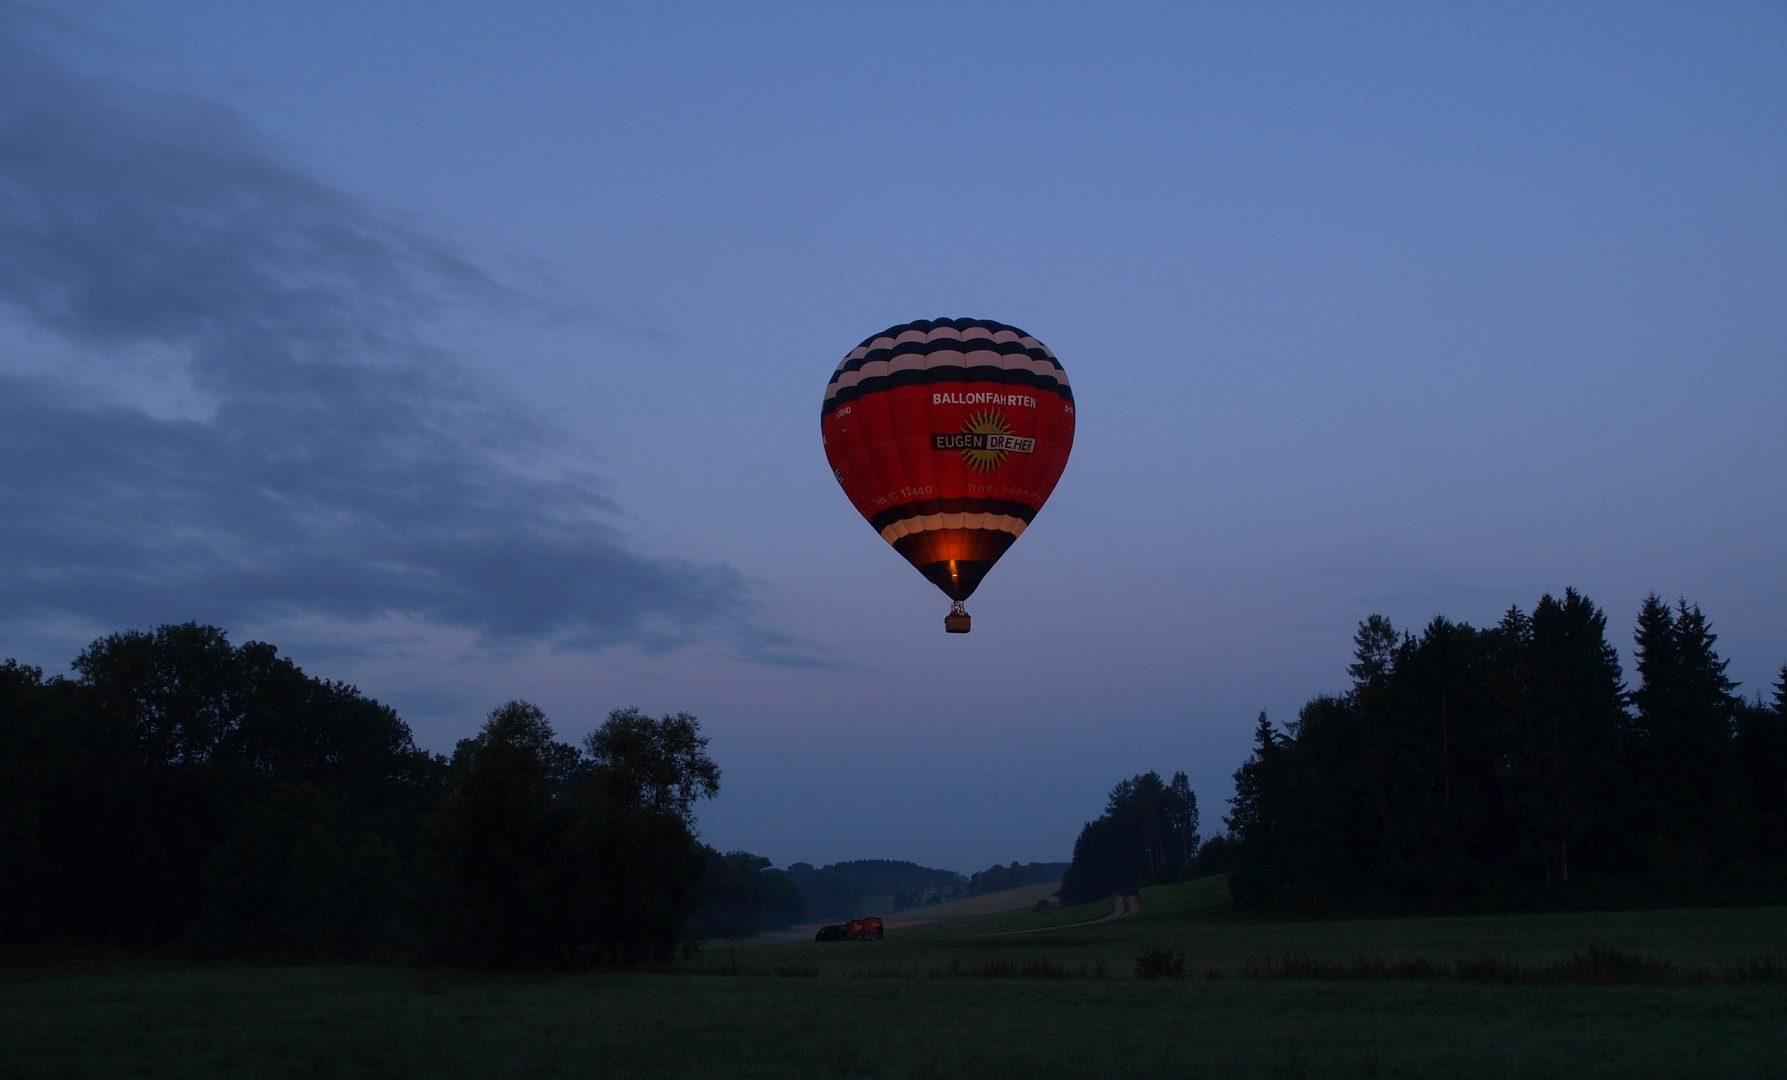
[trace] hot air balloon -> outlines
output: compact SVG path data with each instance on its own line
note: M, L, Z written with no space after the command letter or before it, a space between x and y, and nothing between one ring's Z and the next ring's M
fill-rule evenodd
M1061 477L1074 440L1075 408L1067 374L1048 347L1016 327L985 319L944 319L896 325L864 341L840 362L825 391L821 431L829 464L852 504L878 533L954 602L944 624L949 633L967 633L972 623L963 605L991 568L1032 522Z

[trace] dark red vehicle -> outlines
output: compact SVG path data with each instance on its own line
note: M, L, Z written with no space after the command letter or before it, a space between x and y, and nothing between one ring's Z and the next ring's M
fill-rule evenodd
M869 917L863 919L853 920L846 923L822 926L815 936L815 942L839 941L882 940L885 934L882 918L877 917Z

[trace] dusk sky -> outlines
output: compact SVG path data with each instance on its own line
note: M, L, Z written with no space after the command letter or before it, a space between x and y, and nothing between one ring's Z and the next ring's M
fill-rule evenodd
M1767 690L1787 656L1787 5L1454 6L205 4L164 2L0 8L0 653L60 673L86 642L116 630L195 620L275 643L313 675L347 680L398 709L426 748L446 753L503 700L531 699L572 739L621 706L698 715L724 774L720 797L698 809L705 841L787 862L894 857L968 872L1011 860L1062 860L1115 781L1147 769L1190 774L1207 834L1217 830L1260 709L1282 724L1313 694L1344 688L1354 625L1376 612L1413 631L1436 614L1481 625L1570 585L1604 606L1631 680L1630 627L1647 592L1701 604L1744 694ZM1079 420L1073 456L1050 503L972 598L973 633L945 636L947 601L855 514L825 464L818 410L832 368L865 337L897 322L965 316L1016 324L1050 346L1071 376Z

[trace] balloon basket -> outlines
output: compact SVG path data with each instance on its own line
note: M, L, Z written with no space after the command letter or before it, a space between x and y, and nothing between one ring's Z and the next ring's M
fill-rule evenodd
M969 633L971 629L971 618L961 603L957 601L946 616L945 621L946 633L961 634Z

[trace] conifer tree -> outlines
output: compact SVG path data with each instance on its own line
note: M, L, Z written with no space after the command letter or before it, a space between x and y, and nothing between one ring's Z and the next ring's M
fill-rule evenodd
M1613 857L1607 847L1619 801L1616 755L1625 721L1623 681L1617 652L1605 637L1606 615L1573 589L1567 589L1562 601L1545 594L1535 607L1530 623L1530 644L1526 655L1527 715L1535 783L1542 794L1537 809L1544 823L1540 829L1554 846L1546 858L1547 875L1568 883L1574 845L1577 868ZM1584 846L1599 840L1598 850L1587 851Z
M1740 702L1735 749L1745 777L1742 819L1746 827L1748 856L1753 863L1779 863L1787 859L1787 666L1783 666L1775 689L1772 707L1758 694L1753 702Z
M1235 792L1225 824L1239 843L1230 887L1240 905L1258 907L1280 905L1292 900L1292 883L1283 864L1283 839L1279 827L1280 802L1289 794L1283 772L1283 746L1285 741L1275 731L1264 709L1257 718L1253 753L1234 774Z
M1699 607L1680 599L1673 610L1653 593L1641 608L1636 635L1639 672L1644 682L1632 696L1637 707L1638 759L1641 773L1654 795L1647 807L1653 834L1663 842L1657 857L1689 866L1708 859L1720 863L1741 845L1739 804L1740 772L1732 743L1738 704L1734 684L1725 674L1727 663L1713 650L1716 639Z

